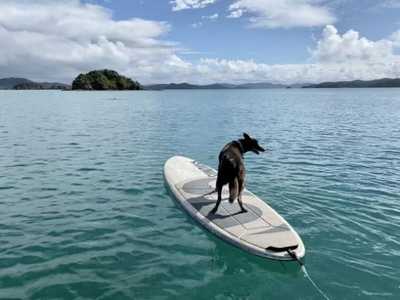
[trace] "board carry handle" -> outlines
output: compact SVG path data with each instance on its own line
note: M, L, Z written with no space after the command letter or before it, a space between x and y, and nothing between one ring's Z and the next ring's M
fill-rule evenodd
M266 248L266 250L274 252L282 252L290 250L293 250L298 248L298 245L291 245L293 246L282 247L278 247L270 246Z

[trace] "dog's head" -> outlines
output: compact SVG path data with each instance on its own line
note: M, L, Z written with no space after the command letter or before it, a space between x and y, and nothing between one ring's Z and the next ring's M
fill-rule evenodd
M265 151L265 149L259 145L257 140L253 138L250 137L247 133L243 133L243 135L244 139L241 139L242 145L245 151L245 152L250 151L254 152L254 153L258 154Z

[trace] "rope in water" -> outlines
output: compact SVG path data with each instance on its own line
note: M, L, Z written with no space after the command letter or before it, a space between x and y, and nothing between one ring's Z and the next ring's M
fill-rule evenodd
M287 251L290 256L299 263L303 272L305 276L310 282L322 297L327 300L331 300L329 298L319 287L312 279L308 273L303 262L299 259L294 251L290 249L287 250Z

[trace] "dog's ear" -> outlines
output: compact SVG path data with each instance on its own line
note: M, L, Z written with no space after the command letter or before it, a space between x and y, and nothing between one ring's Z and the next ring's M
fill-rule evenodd
M243 137L246 139L251 139L251 138L247 133L243 133Z

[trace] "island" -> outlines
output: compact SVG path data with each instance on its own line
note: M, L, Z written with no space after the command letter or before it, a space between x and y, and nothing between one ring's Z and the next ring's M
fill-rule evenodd
M85 74L81 73L73 80L72 85L72 90L141 90L143 89L139 82L133 80L127 77L123 76L112 70L105 69L103 70L97 70L91 71Z
M317 84L306 85L302 88L387 88L400 87L400 78L385 78L379 79L366 81L360 80L348 81L328 82L324 82Z

